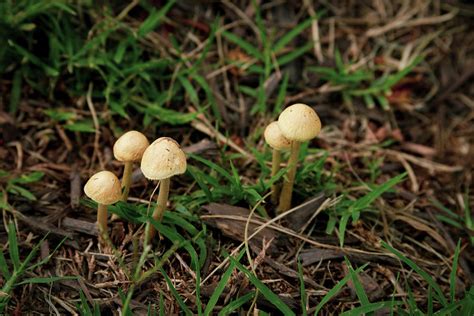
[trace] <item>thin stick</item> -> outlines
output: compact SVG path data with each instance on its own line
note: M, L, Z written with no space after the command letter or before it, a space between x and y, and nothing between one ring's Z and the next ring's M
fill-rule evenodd
M320 64L324 61L323 53L322 55L321 43L320 39L318 22L316 13L313 7L313 4L308 0L304 0L304 6L306 6L309 14L312 19L313 19L311 25L312 36L314 44L314 53Z
M301 143L297 141L292 141L290 157L288 163L289 169L282 188L280 196L280 203L278 209L278 213L283 213L290 209L291 205L293 187L296 174L298 159L300 148Z
M280 169L281 157L281 153L279 150L273 149L272 156L272 163L271 176L272 178L278 173ZM276 205L278 201L280 186L279 184L275 182L272 186L272 191L271 200L274 205Z
M157 199L157 203L154 211L152 217L156 220L160 222L162 220L164 212L166 208L167 203L169 194L170 180L170 178L166 178L161 180L158 198ZM155 235L156 231L153 225L149 225L147 230L149 230L147 235L148 241L152 240Z
M92 156L91 163L93 163L96 157L99 159L99 162L102 169L105 169L104 164L101 153L99 149L100 131L100 126L96 111L93 103L92 98L93 85L91 82L89 85L88 91L86 95L86 102L89 108L93 121L95 131L94 144L94 151Z

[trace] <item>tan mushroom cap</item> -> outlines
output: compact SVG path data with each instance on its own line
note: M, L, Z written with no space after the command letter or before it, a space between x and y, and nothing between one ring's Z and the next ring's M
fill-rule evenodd
M144 152L141 162L141 170L145 177L151 180L160 180L169 178L175 175L182 174L186 171L187 165L185 153L181 149L178 143L174 140L168 137L161 137L154 141Z
M92 176L87 182L84 187L84 191L87 196L96 202L100 204L108 205L113 204L120 200L121 196L121 187L119 179L112 172L108 171L100 171Z
M123 162L127 162L132 161L132 162L139 161L141 158L145 149L149 146L149 142L145 136L141 133L137 131L132 130L122 135L115 143L113 147L113 151L115 158L119 161Z
M321 129L321 123L320 119L314 110L307 105L299 103L287 107L280 115L278 119L278 124L283 135L289 140L303 142L307 141L317 136Z
M276 121L274 121L267 126L264 132L264 136L265 140L269 146L276 150L280 150L289 149L291 146L291 141L286 138L282 133Z

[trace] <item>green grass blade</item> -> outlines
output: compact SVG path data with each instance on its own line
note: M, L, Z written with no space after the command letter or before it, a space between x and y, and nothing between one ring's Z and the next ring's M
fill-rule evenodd
M211 107L213 113L217 122L221 122L222 118L220 111L217 104L213 93L210 87L205 78L193 72L192 77L196 82L204 91Z
M284 104L287 91L288 87L289 77L289 73L285 72L279 88L278 93L273 111L274 116L278 115L283 109Z
M44 173L42 172L37 172L32 172L27 174L23 174L19 177L11 181L12 183L23 184L32 183L41 180L44 175Z
M300 285L300 298L302 315L305 316L307 315L307 309L306 311L307 306L306 291L304 280L304 277L302 265L300 261L298 259L298 274Z
M405 177L407 173L403 173L395 177L378 186L364 196L356 200L347 210L342 216L339 223L339 238L341 248L344 244L345 236L345 231L351 215L354 218L358 218L360 212L367 208L376 199L395 185L401 182Z
M373 190L361 198L355 201L349 208L351 212L361 211L369 206L376 199L395 185L403 181L406 176L406 173L403 173L389 180L373 189Z
M261 42L265 45L270 42L268 41L267 40L267 36L265 24L262 17L261 6L256 2L258 1L251 1L253 7L255 11L255 18L256 24L258 29Z
M345 233L347 226L349 220L351 216L351 213L347 212L341 216L339 223L339 235L340 247L343 247L345 239Z
M190 157L204 164L213 170L217 172L232 183L234 183L235 179L233 175L232 175L223 168L220 166L212 162L197 155L191 154L189 154Z
M403 304L404 303L400 301L396 301L390 300L392 301L386 301L371 303L366 304L362 306L354 308L341 314L341 316L354 316L365 315L369 313L377 311L383 308L387 308L391 310L393 310L395 306L398 306Z
M247 303L253 299L255 295L255 294L254 290L232 301L221 310L218 315L221 316L229 315L233 312L240 308L242 306Z
M13 222L9 222L8 225L8 232L9 252L10 258L13 264L14 270L14 272L18 272L21 266L21 263L19 253L18 243L17 239L15 226Z
M267 76L261 76L260 78L260 82L256 91L256 97L257 99L254 105L252 106L250 114L254 115L257 113L264 113L266 110L266 101L267 97L265 91L264 82L264 78Z
M36 263L31 265L26 269L31 271L40 266L48 262L53 256L56 252L63 244L67 239L67 236L60 241L62 242L59 242L50 254L46 257ZM23 265L27 265L35 257L37 253L40 249L41 245L47 238L49 234L48 232L36 245L35 243L35 245L30 252L23 262Z
M474 315L474 286L471 286L470 290L467 292L465 298L462 300L463 304L460 313L460 315Z
M382 240L382 246L397 256L400 260L406 264L420 275L433 289L440 303L445 307L448 303L440 287L427 272L423 270L414 262L405 256L394 248Z
M212 194L205 182L201 174L200 170L193 166L188 166L187 171L193 178L204 193L207 198L208 202L212 202L213 198Z
M385 96L380 94L381 95L375 95L375 97L382 108L383 110L388 111L390 110L390 104L388 100Z
M362 306L363 307L370 304L370 302L368 298L364 288L359 279L357 274L353 269L351 264L347 258L345 258L345 262L347 267L348 267L349 273L351 277L355 290L356 294L358 297Z
M57 281L70 280L77 280L78 276L64 276L60 277L41 277L29 278L17 283L17 285L32 284L37 284L52 283Z
M12 184L8 187L8 191L11 193L14 192L14 193L19 195L31 201L35 201L36 199L36 197L29 191L22 187L17 185Z
M336 48L335 53L335 58L334 56L336 66L338 70L338 72L342 74L346 74L346 72L344 64L341 53L340 53L339 49Z
M409 314L412 315L421 315L421 312L418 307L416 301L414 297L413 292L409 286L407 291L408 295L407 301L409 309Z
M203 311L202 310L201 297L201 293L200 282L201 284L200 272L199 259L197 253L193 247L189 247L189 249L187 249L190 254L191 258L191 265L194 269L196 275L195 286L196 286L195 291L195 300L196 298L195 307L196 305L198 315L201 316Z
M191 83L186 77L179 75L177 78L185 90L192 104L200 108L200 105L197 91L196 91Z
M328 292L321 300L317 307L316 307L314 315L316 316L320 315L320 312L324 305L328 303L334 296L338 294L340 290L344 287L351 278L351 274L348 274L341 280L330 290ZM355 270L355 273L360 273L369 264L366 264L361 267Z
M312 42L305 45L295 49L290 52L290 53L283 55L277 59L278 64L280 67L292 61L301 56L307 52L310 51L313 46Z
M279 296L274 293L263 283L251 272L233 258L229 257L230 259L236 266L241 272L243 272L250 281L258 290L262 295L285 315L296 315L279 297Z
M174 4L176 0L170 0L166 2L166 4L159 10L153 10L145 20L140 26L137 32L138 37L143 37L157 27L164 17Z
M442 215L436 215L435 214L436 218L445 223L459 229L464 229L463 225L462 225L457 221L449 217Z
M464 307L467 303L464 299L459 301L451 303L437 311L433 314L431 315L440 316L453 316L462 315L471 316L474 314L470 313L459 312L459 309ZM458 311L455 313L453 312Z
M91 310L87 300L82 290L79 291L80 299L80 303L78 306L78 310L82 316L91 316L93 315L92 310Z
M235 264L231 263L230 264L228 268L222 276L221 279L215 289L209 300L205 309L204 314L206 316L211 315L212 312L214 308L217 303L219 298L224 290L235 268Z
M53 68L45 63L40 59L34 55L24 48L10 40L8 40L8 44L16 49L18 53L28 60L33 64L43 69L48 76L50 76L55 77L59 75L59 71Z
M429 199L429 200L435 207L451 216L452 217L459 220L460 219L462 219L459 215L452 211L448 208L442 204L442 203L435 199Z
M259 49L258 49L250 43L230 32L224 31L220 34L224 37L231 42L235 44L241 48L247 53L255 58L259 60L263 60L264 59L262 54Z
M309 18L296 26L296 27L293 28L276 42L272 49L275 54L279 52L282 49L297 36L312 24L313 18Z
M461 241L459 240L455 249L455 253L454 253L452 269L450 275L450 295L451 303L454 303L455 299L456 284L457 278L457 274L458 262L460 253Z
M371 109L375 107L375 102L372 96L373 95L367 94L365 95L363 95L363 99L365 104L366 104L367 108Z
M0 272L2 273L3 277L3 278L7 280L11 278L11 274L8 267L7 263L2 250L1 252L0 250Z
M189 308L184 302L182 298L177 291L168 275L167 274L161 266L159 269L169 287L172 294L176 300L182 311L183 312L187 315L193 315L192 311Z
M160 290L159 307L159 315L161 316L165 316L165 308L163 292L161 291Z
M391 87L397 83L409 73L413 70L413 68L417 66L422 60L423 62L423 56L419 56L414 59L412 63L400 71L395 74L389 75L386 79L382 84L381 90L385 91L386 90L390 89Z

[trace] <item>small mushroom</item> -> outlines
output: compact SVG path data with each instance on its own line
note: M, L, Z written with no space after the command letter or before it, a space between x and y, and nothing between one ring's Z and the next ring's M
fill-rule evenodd
M280 129L276 121L269 124L266 128L264 132L264 137L266 142L272 149L272 163L271 176L273 177L277 174L280 169L281 157L281 151L287 149L291 148L291 142L286 138L285 138ZM279 192L280 186L275 183L272 186L272 192L271 199L275 206L278 201Z
M291 151L288 163L289 168L288 173L283 185L280 197L280 201L278 209L280 213L288 210L291 206L291 202L292 194L298 159L301 143L308 141L319 135L321 128L321 121L317 114L312 108L307 105L299 103L287 107L280 115L278 119L278 125L282 133L287 139L291 141Z
M100 171L92 176L87 182L84 187L84 191L87 196L98 204L97 220L99 231L102 237L107 236L107 206L115 203L120 200L121 192L120 181L111 171Z
M122 184L123 190L121 200L125 202L127 201L131 184L131 176L134 162L140 161L145 150L149 145L147 138L141 133L137 131L129 131L122 135L115 143L113 147L113 151L115 159L119 161L124 162L124 168L122 180Z
M141 171L147 179L154 180L160 180L160 187L156 206L152 216L156 221L161 221L166 207L169 194L170 178L175 175L182 174L186 171L187 164L185 154L181 149L178 143L173 139L166 137L161 137L154 141L144 152L141 162ZM148 225L146 234L147 242L151 240L155 234L155 230L152 225Z

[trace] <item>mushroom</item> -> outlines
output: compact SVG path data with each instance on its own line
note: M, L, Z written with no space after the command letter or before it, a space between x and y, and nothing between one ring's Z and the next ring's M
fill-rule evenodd
M281 151L287 149L291 148L291 143L288 139L284 137L276 121L274 121L267 126L264 132L264 137L266 142L272 149L272 163L271 176L273 177L277 174L280 169L281 157ZM279 186L275 182L272 186L272 192L271 199L275 206L278 202Z
M137 131L132 130L122 135L115 143L113 147L113 151L115 159L119 161L124 162L124 168L122 180L122 184L123 190L121 200L126 202L128 197L131 183L131 176L134 162L140 161L145 150L149 145L147 138L141 133Z
M100 171L92 176L87 182L84 187L84 191L87 196L98 204L97 220L99 231L102 237L107 236L107 206L115 203L120 200L121 194L121 188L119 179L110 171Z
M154 180L160 180L160 187L156 206L152 216L156 221L161 221L165 210L169 194L170 178L175 175L182 174L186 171L187 166L185 153L181 149L178 143L174 140L168 137L161 137L154 141L144 152L141 162L141 171L147 179ZM155 230L152 225L148 225L145 235L148 243L155 235Z
M291 141L291 150L290 157L288 161L289 170L281 191L280 200L278 211L281 212L287 211L291 205L292 192L295 178L298 159L301 143L308 141L318 135L321 129L321 122L316 112L310 107L304 104L299 103L287 107L280 115L278 119L278 125L282 133L287 139Z

